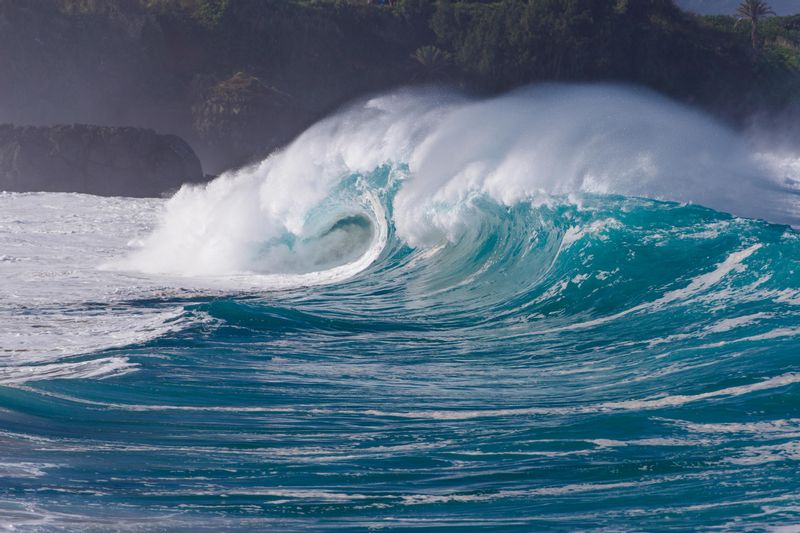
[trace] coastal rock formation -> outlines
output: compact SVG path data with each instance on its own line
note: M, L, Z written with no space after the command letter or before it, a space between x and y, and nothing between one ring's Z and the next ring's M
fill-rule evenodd
M196 83L201 87L194 94L192 109L193 128L196 135L201 139L205 158L214 168L223 167L232 160L239 164L252 162L266 156L268 152L292 139L296 134L314 121L315 116L306 109L300 107L292 96L268 85L262 80L245 72L239 71L229 78L202 86L201 82Z
M158 134L152 130L126 127L104 127L84 125L64 125L49 127L20 127L6 124L0 126L0 190L19 192L39 191L60 192L77 192L108 196L128 196L147 197L158 196L175 189L186 182L199 182L204 180L200 162L191 147L178 136Z

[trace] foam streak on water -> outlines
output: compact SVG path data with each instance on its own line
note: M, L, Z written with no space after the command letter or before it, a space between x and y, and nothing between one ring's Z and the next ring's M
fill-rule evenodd
M0 211L0 526L35 531L175 530L180 531L413 529L527 531L544 529L755 530L796 526L800 521L797 473L800 459L800 238L787 223L798 223L793 155L763 152L706 117L647 94L614 88L553 86L479 102L437 92L391 94L361 103L313 127L282 153L203 187L185 188L170 200L132 200L61 194L1 194Z

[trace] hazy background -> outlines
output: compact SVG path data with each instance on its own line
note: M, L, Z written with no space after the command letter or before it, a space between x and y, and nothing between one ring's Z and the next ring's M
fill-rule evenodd
M733 14L740 3L740 0L676 0L676 3L682 7L702 14ZM771 0L768 2L777 15L788 15L800 13L800 0Z
M255 161L284 145L313 123L351 101L407 85L444 84L469 94L494 95L528 84L547 82L607 82L643 86L710 113L735 126L746 126L755 115L786 116L786 110L796 106L800 89L800 16L763 22L761 50L752 49L749 28L730 17L700 17L680 11L670 0L599 0L588 2L462 1L402 0L392 7L354 2L271 0L0 0L0 122L19 126L81 123L102 126L134 126L182 137L198 155L204 172L211 175ZM733 13L739 0L678 0L677 5L703 13ZM781 14L800 10L800 0L772 0L771 5ZM6 157L10 152L0 145L0 167L18 164ZM81 140L75 158L84 157ZM32 151L29 160L36 160L42 151Z

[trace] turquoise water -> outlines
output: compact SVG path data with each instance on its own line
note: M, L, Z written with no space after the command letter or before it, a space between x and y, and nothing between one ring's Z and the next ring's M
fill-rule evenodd
M105 380L47 380L0 390L0 465L35 471L0 478L4 516L25 517L47 529L106 528L102 520L188 530L250 529L462 528L496 530L597 527L654 529L717 526L736 529L797 522L800 413L797 354L800 240L788 227L735 218L699 207L617 197L595 197L581 206L496 209L461 239L429 257L391 238L377 262L353 278L329 286L252 294L223 294L209 298L133 300L123 303L134 313L138 308L180 306L190 325L152 340L76 359L123 356L138 366L138 371ZM592 228L577 236L570 228Z
M296 182L285 196L273 181L256 223L247 223L255 178L244 175L163 202L62 195L0 195L0 231L5 354L0 355L0 524L28 531L449 530L477 531L769 529L800 524L800 364L800 235L788 226L730 215L694 204L589 192L503 199L488 187L453 205L430 190L437 207L418 212L423 196L401 197L422 167L414 162L347 174L302 212L303 231L293 231L294 210L280 211L303 195ZM124 252L126 245L141 247L135 269L96 268ZM192 268L191 276L170 277L172 270ZM239 243L234 235L265 235ZM230 240L215 237L224 224ZM217 223L198 229L198 219Z

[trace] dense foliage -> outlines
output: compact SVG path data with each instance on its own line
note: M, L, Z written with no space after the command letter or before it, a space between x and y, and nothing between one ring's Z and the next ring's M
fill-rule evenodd
M392 8L361 0L260 1L256 0L140 0L176 17L187 14L214 34L215 47L226 46L225 61L235 56L241 64L235 68L280 68L306 79L305 67L316 72L327 66L336 71L357 61L393 83L435 78L452 81L483 91L500 91L536 81L618 81L642 84L684 100L699 103L727 113L787 105L797 90L800 39L797 16L761 20L766 45L756 52L747 48L751 28L732 17L701 17L683 12L670 0L398 0ZM436 58L434 67L430 61L419 60L422 54ZM443 59L453 64L443 69Z
M474 2L441 0L429 21L438 45L452 54L461 73L472 83L490 90L501 90L528 82L545 80L622 81L646 85L679 98L729 112L763 106L783 106L796 91L798 79L796 44L799 37L787 27L778 27L780 19L769 20L770 45L760 51L747 50L748 28L736 26L733 17L708 19L684 13L669 0L507 0L492 2Z
M75 118L102 123L131 123L180 133L190 139L213 168L227 166L287 141L307 124L350 99L368 93L410 83L442 81L487 94L533 82L552 81L602 81L640 84L737 120L759 110L780 110L796 101L800 84L800 17L769 17L758 22L758 47L751 46L751 28L730 16L703 17L683 12L669 0L397 0L392 4L357 0L0 0L0 65L6 75L0 81L0 120L44 122Z

